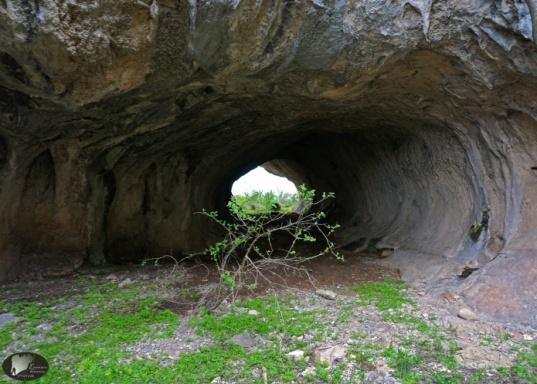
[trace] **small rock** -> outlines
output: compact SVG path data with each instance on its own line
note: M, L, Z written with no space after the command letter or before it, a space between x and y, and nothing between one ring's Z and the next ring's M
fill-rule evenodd
M218 377L214 378L211 382L211 384L223 384L224 382L221 377Z
M119 280L119 277L113 273L108 275L104 278L107 280L109 280L115 282Z
M445 291L441 293L440 296L442 299L449 303L452 303L456 301L456 300L453 294L449 291Z
M373 371L367 372L364 378L364 383L369 384L397 384L400 382L388 373L384 371L380 371L376 370L378 371Z
M36 329L43 333L45 333L49 331L52 327L52 325L48 323L43 323L36 326Z
M329 300L335 300L337 296L336 293L330 290L318 289L320 290L316 290L316 294L319 296Z
M124 287L130 285L134 283L134 281L129 278L124 279L126 280L121 281L118 285L119 288L123 288Z
M259 343L259 340L256 338L246 334L239 334L239 335L232 336L231 341L236 344L247 350L251 350L255 348Z
M394 253L394 249L392 248L384 248L380 250L378 257L381 258L386 258L392 256Z
M331 368L334 363L343 360L345 356L345 348L341 346L334 346L330 347L320 348L314 351L314 360L319 363L324 364L328 364Z
M305 369L305 370L301 372L301 376L303 377L312 376L316 375L316 371L314 367L310 366Z
M259 315L259 312L256 310L251 309L251 310L248 311L248 315L257 316Z
M464 307L460 309L457 315L459 317L466 320L473 321L478 320L478 315L469 308L465 307Z
M18 317L17 317L12 313L2 313L4 314L0 314L0 328L1 328L9 323L18 321Z
M290 359L294 361L298 361L304 358L304 351L300 350L295 350L293 351L288 353L287 355Z
M523 337L524 340L528 341L532 341L534 339L531 335L527 334L524 334Z
M254 367L252 370L252 375L255 377L261 377L263 372L261 371L263 370L257 367Z

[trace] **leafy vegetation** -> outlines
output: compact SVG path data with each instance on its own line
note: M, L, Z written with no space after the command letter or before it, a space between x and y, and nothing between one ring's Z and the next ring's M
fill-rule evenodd
M232 336L246 332L261 335L266 335L270 333L276 333L286 336L300 336L317 329L321 326L316 320L315 312L311 311L297 312L291 309L288 305L290 298L278 298L269 296L264 298L256 298L244 300L237 303L235 308L228 313L218 315L210 314L205 310L201 311L200 315L192 319L191 324L196 327L202 335L209 335L215 339L220 341L225 340ZM248 310L253 310L259 314L255 316L248 314Z
M537 343L533 343L530 347L528 352L519 352L518 357L518 361L510 369L506 369L503 373L507 375L510 375L520 381L535 384L537 383Z
M291 213L294 209L298 207L300 200L300 193L288 193L282 192L276 193L272 191L262 192L264 191L252 191L254 192L237 195L233 195L231 199L231 203L239 208L248 215L264 215L274 213Z
M218 377L227 382L248 383L264 383L263 375L268 376L268 382L341 383L361 382L368 371L375 370L379 360L384 360L401 383L459 384L495 382L537 384L537 344L528 342L516 344L518 354L512 366L486 370L461 367L455 358L458 348L454 334L449 330L420 315L417 306L407 295L406 286L394 278L355 286L358 306L373 305L362 309L376 316L376 320L395 330L390 338L371 339L367 329L358 327L343 340L349 340L346 358L331 367L310 361L312 343L330 344L337 337L338 327L360 324L356 317L357 306L350 299L341 303L330 302L339 307L329 311L325 308L319 308L320 298L312 295L307 297L270 295L239 300L215 312L204 309L187 320L159 307L159 283L146 281L121 288L111 283L99 284L89 283L89 288L81 294L38 302L34 301L0 302L0 312L13 312L22 321L0 328L0 340L3 352L24 346L46 357L50 364L50 372L35 383L118 384L137 383L209 383ZM171 337L180 323L194 329L198 336L211 340L210 344L191 352L183 352L176 358L163 359L162 354L141 357L129 352L129 348L140 341ZM236 335L247 335L262 341L252 350L246 350L234 342ZM513 342L507 334L480 336L488 347ZM197 291L170 287L180 299L197 297ZM286 355L294 349L305 350L306 359L294 361ZM310 376L300 376L308 364L314 370ZM301 303L316 310L297 308Z
M382 281L374 282L370 282L354 286L353 290L358 294L357 303L362 306L372 304L378 309L382 311L399 308L405 304L414 304L403 292L406 287L404 283L400 281L396 281L391 278L387 277Z
M150 374L139 369L141 363L137 363L136 368L128 364L122 365L117 363L122 359L128 359L128 354L123 350L122 345L134 342L144 336L150 336L154 338L169 337L177 325L179 320L175 314L167 310L159 310L155 308L156 298L137 299L138 289L134 288L122 290L111 284L105 284L100 286L93 286L85 293L76 297L76 306L68 305L64 298L40 303L29 301L21 301L11 304L4 303L0 310L14 312L23 322L7 331L15 334L15 339L26 344L32 344L32 351L41 354L51 362L49 373L35 382L40 383L107 383L117 378L119 383L136 382L149 382ZM50 324L44 340L31 342L31 336L39 324ZM121 377L130 377L132 381L126 379L121 382Z
M470 237L473 241L477 241L483 231L486 231L489 225L490 215L490 210L486 209L482 211L482 217L480 221L473 224L472 225L470 229Z
M270 296L239 301L226 313L210 314L204 309L189 322L200 334L208 335L218 343L195 352L182 354L173 364L163 366L150 358L143 360L133 359L132 354L126 351L126 347L144 338L154 339L171 337L180 320L173 312L157 309L158 298L154 296L144 297L152 290L137 284L121 289L112 284L92 285L87 292L67 300L63 298L44 302L20 301L16 303L2 303L0 311L15 313L22 321L0 329L3 349L15 340L31 346L31 350L44 356L50 363L50 371L35 383L76 383L84 384L107 383L157 383L161 384L190 383L209 383L217 376L225 380L237 380L250 383L263 383L262 378L253 374L255 369L265 369L271 379L281 382L288 382L296 379L298 371L304 369L304 361L293 362L286 355L289 348L297 348L299 344L288 344L286 349L275 343L266 346L257 351L247 351L230 341L231 336L246 332L258 335L281 335L295 336L321 329L313 311L298 312L290 307L291 297L278 298ZM43 324L50 324L43 339L33 339L32 330ZM187 291L183 290L178 293L179 297L192 296ZM247 310L257 310L259 315L248 315Z
M200 212L224 230L224 237L207 248L205 253L211 257L217 267L220 278L216 304L225 299L234 301L239 291L244 288L254 289L260 279L274 286L278 282L267 277L267 272L275 268L288 268L308 274L307 270L299 266L307 261L329 253L338 259L342 259L330 237L340 225L326 223L326 214L322 209L328 201L335 197L333 193L322 193L318 198L315 190L309 190L303 185L298 188L302 208L290 215L282 212L273 212L252 214L234 200L230 201L228 205L232 219L228 220L222 219L217 211L204 211ZM297 252L297 244L315 244L321 251L304 254Z

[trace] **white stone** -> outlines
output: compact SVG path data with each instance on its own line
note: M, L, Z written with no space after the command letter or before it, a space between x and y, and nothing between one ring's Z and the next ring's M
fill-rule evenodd
M294 361L298 361L304 358L304 351L300 350L295 350L293 351L288 353L287 355L290 359Z
M319 296L329 300L335 300L337 296L336 293L330 290L318 289L317 291L316 289L316 294Z
M317 363L326 364L330 367L332 367L334 363L343 360L345 356L346 350L343 346L337 345L336 346L321 348L314 350L314 359Z
M248 315L257 316L259 315L259 312L256 310L251 309L251 310L248 311Z
M119 288L123 288L124 287L130 285L134 283L134 281L129 278L124 279L126 280L121 281L118 285Z
M302 377L313 376L316 374L316 371L314 367L308 366L302 373L301 371L301 375Z
M112 274L107 275L105 278L107 280L113 281L117 281L119 280L118 276L112 273Z
M478 315L469 308L465 307L464 307L460 309L457 315L459 317L466 320L473 321L478 320Z

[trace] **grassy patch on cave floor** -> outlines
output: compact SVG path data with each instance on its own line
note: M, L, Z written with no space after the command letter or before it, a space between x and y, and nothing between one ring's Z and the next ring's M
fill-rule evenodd
M174 363L164 366L150 359L133 360L125 350L126 346L143 339L170 338L179 323L186 320L167 310L158 309L159 298L147 291L147 287L135 285L120 289L113 283L92 286L86 293L77 296L42 302L22 301L15 303L1 303L0 312L13 312L22 320L0 329L0 350L7 351L9 346L18 346L15 350L28 350L41 354L50 362L50 372L35 383L207 383L218 377L227 380L246 382L258 382L263 379L252 375L256 368L264 369L273 380L288 382L294 380L298 370L303 369L304 362L293 362L286 357L287 349L301 345L285 342L285 351L275 338L298 336L319 328L314 312L298 312L290 308L290 297L272 297L248 299L237 303L225 313L214 315L202 310L199 315L187 321L200 333L214 339L214 344L194 352L182 354ZM270 343L259 350L248 352L229 340L233 336L244 332L265 336ZM245 310L257 310L258 316L249 315Z
M451 330L442 328L432 316L422 318L419 306L407 296L405 285L399 281L388 279L354 286L356 296L340 301L327 301L311 294L305 296L275 295L245 299L212 314L202 309L196 316L185 318L160 307L162 290L148 282L138 282L123 288L111 283L94 283L83 293L46 301L24 301L0 304L0 313L13 312L20 318L20 322L0 328L0 348L3 352L27 350L42 354L50 363L50 372L35 383L209 383L216 378L229 383L264 383L262 372L266 373L269 382L332 383L357 383L382 360L401 383L537 383L537 344L529 342L518 345L517 358L511 366L484 370L472 369L462 366L455 356L459 347ZM142 340L169 339L180 324L193 328L198 336L210 339L211 343L196 351L183 353L165 365L156 357L135 358L126 348ZM346 343L346 358L331 368L313 362L311 356L315 345L331 345ZM365 325L366 316L378 318L378 326L388 325L393 328L394 337L388 345L371 338ZM238 335L249 335L263 340L254 350L247 350L235 343L232 338ZM304 350L306 359L297 361L289 360L287 353L296 349ZM488 336L481 341L485 344L502 343L502 335ZM304 377L300 374L309 366L314 368L314 374Z

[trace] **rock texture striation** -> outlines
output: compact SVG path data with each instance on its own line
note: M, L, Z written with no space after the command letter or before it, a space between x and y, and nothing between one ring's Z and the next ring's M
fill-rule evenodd
M395 250L388 260L399 265L406 280L425 283L433 292L455 291L482 317L537 326L537 52L532 25L535 3L510 0L477 1L387 0L308 1L46 0L24 1L0 0L0 279L14 278L36 266L54 266L51 275L86 261L96 264L136 259L143 256L199 249L217 233L194 211L222 208L229 195L231 183L258 163L321 190L335 191L338 200L330 215L344 226L338 239L346 247L380 238L378 246ZM482 224L477 239L470 238L470 226Z

